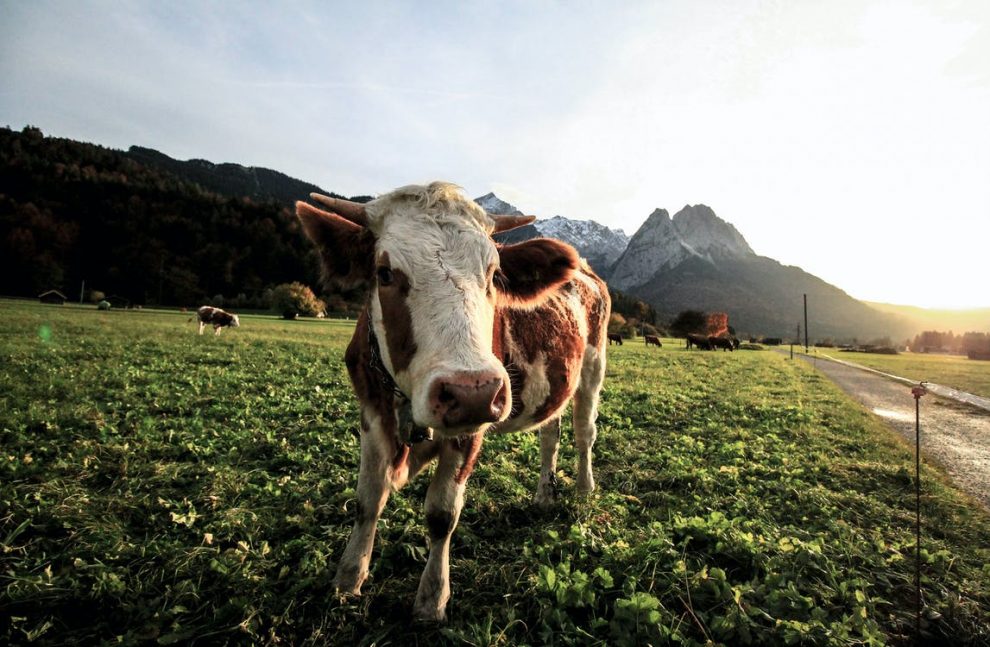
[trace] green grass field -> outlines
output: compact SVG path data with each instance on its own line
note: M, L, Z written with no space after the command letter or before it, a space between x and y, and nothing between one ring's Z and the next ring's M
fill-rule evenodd
M990 361L968 360L965 356L915 353L903 353L896 355L887 355L853 352L841 352L834 349L815 349L815 352L842 360L855 363L911 380L932 382L984 397L990 398Z
M337 600L330 581L352 524L358 457L358 416L341 361L351 323L243 317L242 328L200 338L185 314L157 312L119 312L0 301L0 643L41 645L154 644L408 645L909 644L913 629L913 453L811 368L771 352L706 353L631 344L611 348L596 449L597 492L585 501L575 497L568 423L561 453L562 502L546 513L529 505L538 477L538 441L532 434L487 438L451 548L452 595L447 626L411 627L411 607L427 550L422 510L426 476L392 497L380 524L371 577L360 599ZM990 518L926 467L923 480L925 633L931 644L986 644L990 639Z

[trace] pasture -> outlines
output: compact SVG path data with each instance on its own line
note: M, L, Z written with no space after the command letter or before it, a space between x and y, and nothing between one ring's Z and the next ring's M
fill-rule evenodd
M813 351L838 359L863 365L880 371L914 380L932 382L990 399L990 361L970 360L965 356L941 354L913 353L903 353L896 355L886 355L856 352L843 352L833 349L817 349Z
M770 352L690 352L674 342L656 350L637 343L611 347L595 454L598 490L585 501L574 496L570 422L565 422L559 473L563 500L545 513L529 504L538 478L538 439L533 433L487 438L452 545L450 623L412 628L410 614L428 539L421 507L428 481L424 475L390 499L380 524L370 579L360 599L337 600L330 582L353 521L358 454L358 416L341 358L353 324L243 316L241 328L199 337L187 313L109 311L2 301L0 312L0 643L41 645L140 644L538 645L749 644L908 644L914 628L913 452L810 367ZM990 639L990 519L925 466L923 476L925 633L933 644L986 644Z

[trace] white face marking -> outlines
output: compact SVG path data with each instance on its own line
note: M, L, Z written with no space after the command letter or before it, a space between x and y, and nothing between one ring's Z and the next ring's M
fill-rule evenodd
M412 337L416 349L406 370L396 371L387 340L389 322L384 320L377 286L372 290L371 317L384 363L400 388L412 401L414 419L422 425L431 419L428 389L434 379L459 372L498 373L508 385L508 377L501 363L491 351L495 309L491 291L492 272L498 265L498 252L488 233L478 222L464 215L428 213L414 203L400 203L377 215L370 225L377 238L376 259L387 255L389 267L402 272L409 281L409 289L403 298L411 319Z

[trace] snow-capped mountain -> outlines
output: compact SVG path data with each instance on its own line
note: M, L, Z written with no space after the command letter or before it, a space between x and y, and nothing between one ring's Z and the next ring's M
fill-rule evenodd
M611 229L592 220L573 220L557 215L552 218L534 223L541 235L567 242L575 247L592 265L611 266L621 255L629 243L629 237L620 229Z
M608 269L622 254L629 242L628 236L621 230L614 230L591 220L572 220L558 215L548 219L535 221L533 224L513 230L497 237L500 242L511 243L538 237L548 237L558 239L575 247L580 255L586 259L597 272L606 274ZM474 200L489 213L523 215L521 211L512 205L499 199L493 192Z

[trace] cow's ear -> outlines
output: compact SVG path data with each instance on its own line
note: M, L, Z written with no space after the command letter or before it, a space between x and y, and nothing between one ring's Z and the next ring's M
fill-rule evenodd
M328 285L351 289L367 286L373 276L374 264L374 248L375 240L370 231L339 216L319 209L299 200L296 204L296 213L308 238L316 245L321 254L324 280Z
M580 262L579 257L573 247L555 240L547 239L533 239L516 244L499 247L501 280L499 287L500 296L514 302L531 302L539 300L548 293L571 279Z

